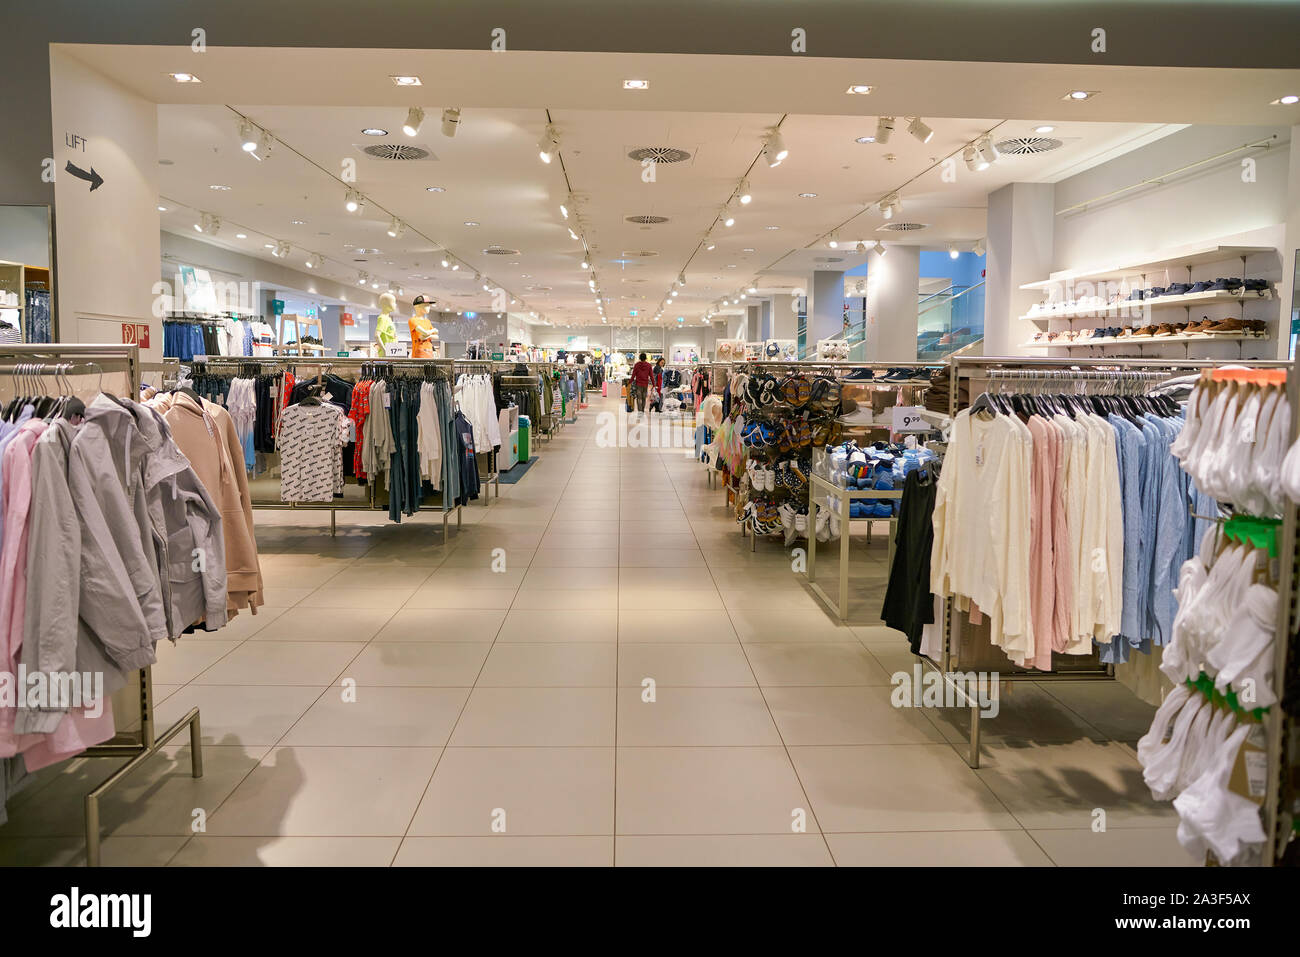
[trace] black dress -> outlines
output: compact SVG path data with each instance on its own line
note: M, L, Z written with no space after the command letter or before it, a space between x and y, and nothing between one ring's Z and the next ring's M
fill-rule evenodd
M933 541L932 517L937 495L937 477L930 468L922 467L909 473L904 482L895 542L895 551L881 615L885 624L906 634L912 653L919 653L923 627L934 622L934 597L930 590L931 553Z

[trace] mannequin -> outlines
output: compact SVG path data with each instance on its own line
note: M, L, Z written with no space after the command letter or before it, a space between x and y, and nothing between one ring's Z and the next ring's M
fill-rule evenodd
M417 295L413 301L413 315L409 322L412 346L411 357L431 359L435 357L435 345L438 341L438 329L432 325L428 315L434 304L433 300L423 295Z
M392 316L396 309L396 297L391 293L385 292L379 297L381 311L376 323L375 337L378 343L378 355L385 355L387 347L397 341L397 332Z

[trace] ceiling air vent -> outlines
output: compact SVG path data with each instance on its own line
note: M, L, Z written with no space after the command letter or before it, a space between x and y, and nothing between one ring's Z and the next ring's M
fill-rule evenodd
M656 164L669 164L682 162L690 159L690 153L680 149L668 147L641 147L628 152L628 157L640 163L648 160Z
M919 230L927 228L929 224L925 224L910 222L895 223L891 222L877 228L881 231L888 231L903 232Z
M644 250L625 250L621 252L621 259L631 259L650 258L659 255L658 251Z
M844 261L843 257L818 256L814 258L816 262L827 263L836 263Z
M397 143L383 143L360 147L363 152L374 159L397 161L413 161L429 159L432 155L431 151L420 147Z
M669 222L668 217L653 215L635 215L625 217L625 221L632 223L647 225L663 224Z
M484 254L488 255L503 256L508 256L519 255L519 250L515 249L511 249L503 246L494 244L482 250Z
M1027 155L1043 153L1058 149L1063 145L1063 141L1058 139L1045 137L1018 137L1004 140L995 144L998 153L1016 155Z

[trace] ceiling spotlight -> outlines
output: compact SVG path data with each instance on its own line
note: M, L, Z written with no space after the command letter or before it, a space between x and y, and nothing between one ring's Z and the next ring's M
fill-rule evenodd
M580 263L580 268L584 270L590 269L590 263L585 259Z
M868 144L876 142L876 137L871 135L865 135L856 138L855 141L860 144Z
M202 82L196 75L184 72L169 73L169 75L176 83L198 83Z
M933 138L934 132L920 117L914 117L908 127L908 132L923 144L927 143Z
M319 254L315 254L315 255L306 260L305 264L307 268L319 269L323 267L324 263L323 255Z
M758 291L757 287L753 286L749 286L747 291L751 294L756 294Z
M580 241L580 238L572 228L568 229L569 234L574 241Z
M402 128L404 133L409 137L413 137L418 134L424 118L424 111L419 106L413 106L409 108L406 120Z
M748 180L742 180L738 190L740 204L747 205L752 201L752 197Z
M258 146L257 129L249 120L244 119L240 121L239 130L239 136L242 150L250 153L256 150Z
M859 254L865 254L867 250L865 243L860 240L855 247L855 251Z
M870 86L862 84L856 84L848 87L845 92L851 95L863 95L870 94L874 88Z
M247 234L243 233L237 233L236 236L237 239L248 239Z
M901 201L897 193L891 193L880 202L879 207L881 213L884 219L891 220L895 214L901 212L902 208Z
M1073 90L1066 94L1063 99L1078 101L1086 100L1098 95L1098 91Z
M407 75L390 75L390 79L398 86L422 86L419 76Z
M983 256L986 252L984 242L982 239L975 242L972 248L973 253L978 256Z
M1033 131L1036 134L1048 134L1054 132L1055 127L1051 125L1041 125L1034 128Z
M552 161L554 154L558 149L558 138L555 130L552 125L548 124L541 139L538 144L539 157L543 163L549 164Z
M957 259L959 256L959 251L956 245L950 245L949 254L951 259Z
M563 218L567 220L569 218L569 214L568 209L566 205L562 203L560 205L560 209Z
M988 164L981 159L974 145L968 145L963 149L963 159L969 170L973 172L982 170L987 168Z
M388 131L381 128L370 127L372 128L366 128L361 131L364 135L373 136L388 136Z
M1300 95L1292 94L1280 96L1276 101L1273 101L1275 105L1293 105L1300 102Z
M886 253L887 249L883 242L876 241L874 247L874 251L879 255L883 257Z
M362 208L363 202L360 194L355 190L350 189L346 192L345 199L345 209L349 212L353 213L357 212Z
M990 136L987 133L976 141L974 145L975 150L984 165L980 168L986 168L996 162L1000 155L997 150Z
M873 141L882 144L887 144L895 128L895 117L889 116L882 116L878 118L876 133Z
M441 265L443 268L447 268L450 266L450 262L445 258L441 260Z
M649 90L649 81L642 79L624 79L621 86L625 90Z
M724 211L723 216L723 225L729 228L734 226L735 222L735 216L729 211Z
M675 298L678 294L678 290L674 289L670 292L670 297Z
M453 271L457 271L461 268L459 263L453 263L451 267L452 272Z
M705 244L705 250L710 251L716 249L716 244L710 242Z
M250 155L260 162L268 158L271 152L274 140L270 133L262 131L259 137L255 150L250 151Z
M280 241L272 251L272 255L279 259L287 258L289 255L291 250L291 246L288 242Z
M677 281L679 285L684 287L687 283L686 278L684 272L679 273Z
M201 213L200 224L196 226L196 230L202 233L215 236L219 231L221 227L221 220L218 216L208 213Z
M798 194L798 198L807 199L816 198L818 194L813 192L803 192Z
M157 210L160 212L166 212L169 208L161 205L157 205Z
M396 238L402 235L405 230L404 224L397 218L393 217L388 227L387 234L391 237Z
M588 284L590 289L594 290L596 286L595 279L589 279Z
M839 243L838 236L838 231L832 231L827 244L829 248L834 249L838 248Z
M789 152L778 129L773 129L763 148L763 155L769 167L773 168L777 166L788 157Z
M434 193L438 193L445 192L445 187L439 186L427 186L426 191Z
M460 108L447 108L442 111L441 126L442 134L450 139L455 136L460 123Z

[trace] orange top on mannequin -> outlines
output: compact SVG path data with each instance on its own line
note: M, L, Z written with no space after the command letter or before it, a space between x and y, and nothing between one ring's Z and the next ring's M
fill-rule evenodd
M431 359L435 357L433 344L438 341L438 331L427 316L434 302L421 294L413 302L413 314L408 323L411 336L411 354L413 358Z

